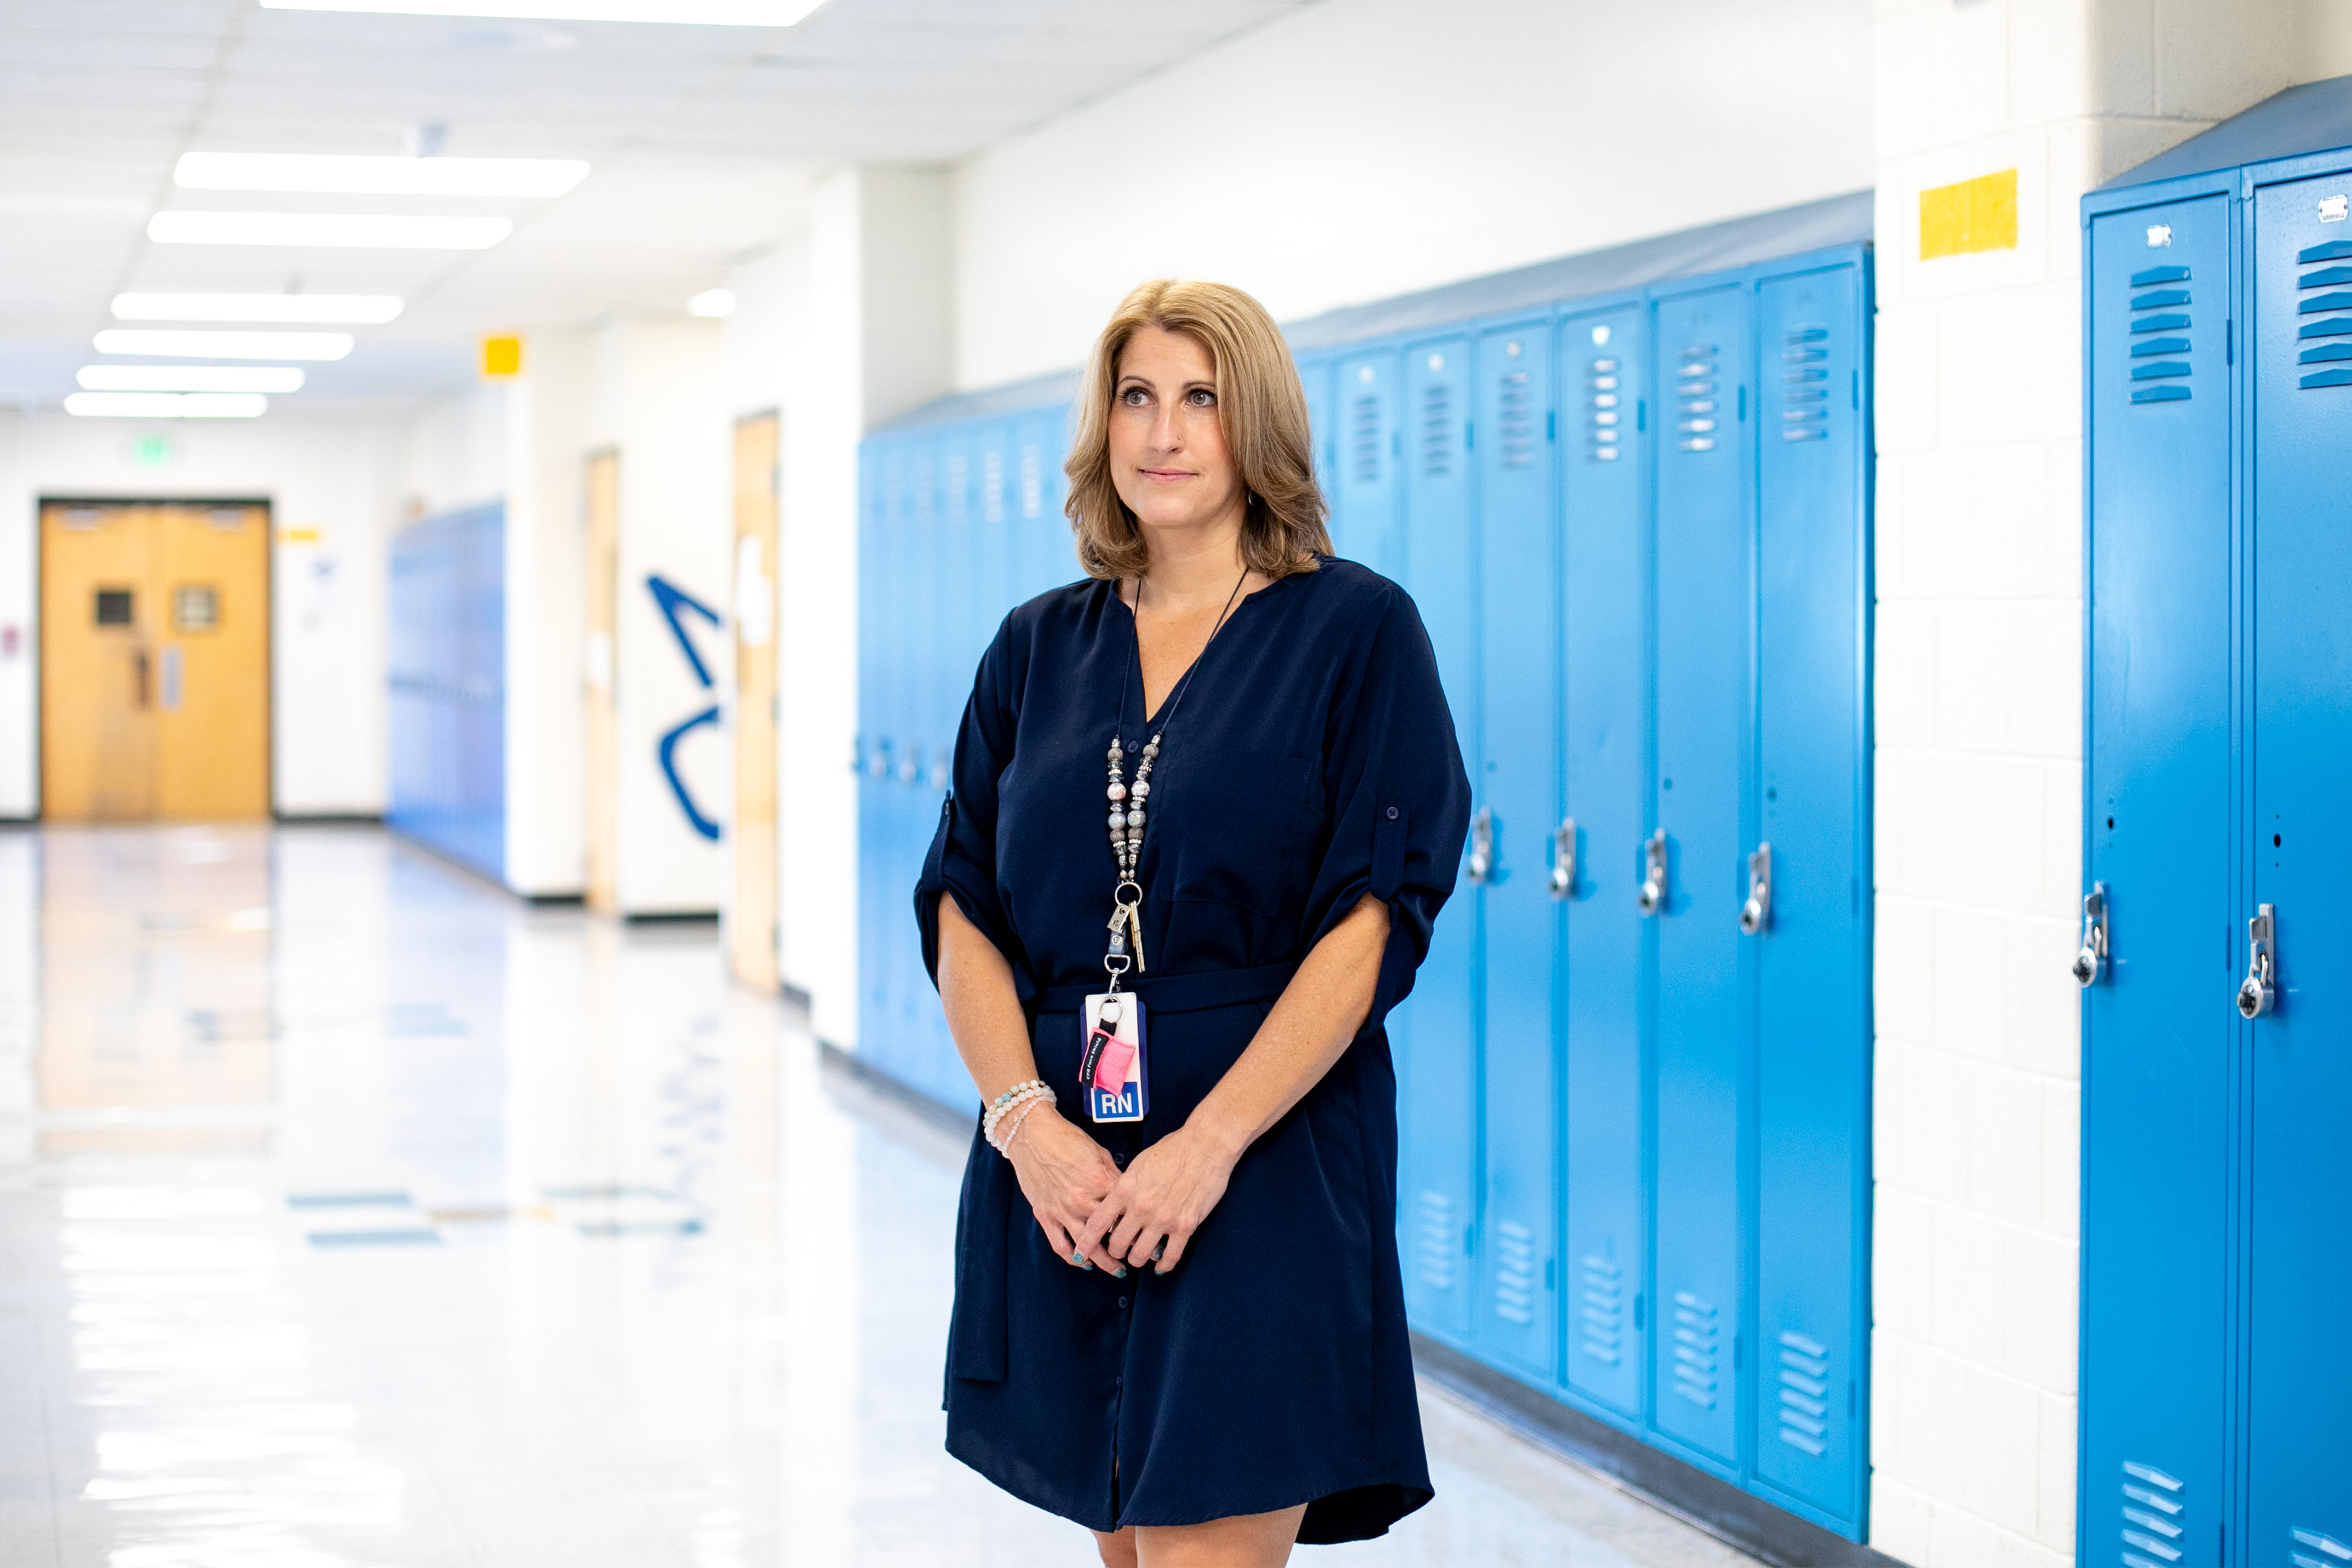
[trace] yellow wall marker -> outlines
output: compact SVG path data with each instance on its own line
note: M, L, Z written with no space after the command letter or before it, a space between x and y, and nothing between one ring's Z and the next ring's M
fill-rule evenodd
M1920 256L1922 260L1967 253L2018 247L2017 170L2010 169L1948 185L1925 190L1920 195Z

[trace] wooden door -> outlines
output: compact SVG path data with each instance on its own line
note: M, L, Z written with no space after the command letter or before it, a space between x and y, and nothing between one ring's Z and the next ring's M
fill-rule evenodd
M267 816L269 806L269 516L260 503L148 504L51 502L42 506L42 741L44 814L52 821L243 820Z
M608 450L589 457L586 475L587 579L585 688L587 870L585 899L590 909L617 913L618 778L616 698L619 508L617 452Z
M777 675L776 650L779 456L777 415L769 413L740 420L735 431L735 515L734 626L735 629L733 890L729 909L729 946L734 973L746 984L772 992L779 986Z

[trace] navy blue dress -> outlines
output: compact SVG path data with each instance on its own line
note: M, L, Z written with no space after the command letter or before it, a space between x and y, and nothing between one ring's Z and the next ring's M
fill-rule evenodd
M1373 1538L1433 1496L1422 1442L1395 1237L1396 1087L1383 1018L1410 988L1455 875L1466 828L1469 790L1429 640L1407 593L1361 566L1328 558L1241 601L1202 657L1158 757L1140 868L1148 974L1129 980L1146 1003L1150 1112L1141 1124L1095 1126L1078 1094L1081 999L1100 988L1114 863L1105 830L1105 752L1116 724L1132 768L1147 733L1131 615L1109 582L1086 581L1039 596L1009 614L981 663L956 749L951 792L916 894L927 962L937 976L937 898L944 890L1008 958L1030 1020L1038 1075L1059 1092L1064 1112L1125 1164L1187 1117L1242 1053L1302 957L1369 892L1389 903L1392 926L1368 1025L1326 1077L1239 1159L1226 1193L1168 1277L1079 1270L1051 1251L1007 1163L975 1134L961 1192L946 1388L949 1450L1015 1496L1095 1530L1191 1523L1307 1504L1302 1543Z

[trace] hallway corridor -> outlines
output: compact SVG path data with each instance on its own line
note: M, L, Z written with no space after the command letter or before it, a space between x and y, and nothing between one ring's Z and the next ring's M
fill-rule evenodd
M532 910L370 828L25 830L0 835L0 1563L10 1568L733 1568L733 1564L1082 1565L1094 1556L1082 1532L999 1494L941 1452L939 1379L961 1143L831 1068L776 1004L727 985L708 925L622 927L568 910ZM1522 1442L1423 1385L1439 1500L1380 1543L1299 1554L1299 1562L1732 1568L1738 1553Z

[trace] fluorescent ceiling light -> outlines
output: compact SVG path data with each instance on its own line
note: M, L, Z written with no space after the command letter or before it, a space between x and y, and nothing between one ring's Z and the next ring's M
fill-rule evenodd
M305 382L304 371L291 366L249 367L242 366L99 364L83 367L77 374L78 384L85 390L113 392L234 393L289 394L299 390Z
M155 214L148 225L148 237L159 243L437 249L487 249L512 232L513 223L503 217L395 215L172 211Z
M796 24L818 8L823 0L260 0L265 8L547 20L678 23L781 27Z
M266 411L268 398L254 393L200 393L181 395L124 392L77 392L65 398L65 412L73 416L153 418L205 417L257 417Z
M331 154L187 153L178 160L173 181L183 188L315 192L344 194L552 197L567 193L591 172L588 163L570 160L338 155Z
M139 292L119 294L112 301L112 314L120 320L363 323L373 324L390 321L401 312L403 301L399 296L241 293L175 293Z
M722 288L706 290L692 297L687 301L686 310L690 316L707 318L721 318L730 315L735 307L736 299L730 290Z
M144 330L111 329L97 332L93 344L100 353L175 357L320 361L341 360L351 352L354 340L350 333L328 332Z

